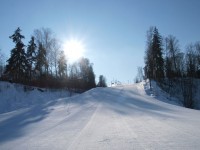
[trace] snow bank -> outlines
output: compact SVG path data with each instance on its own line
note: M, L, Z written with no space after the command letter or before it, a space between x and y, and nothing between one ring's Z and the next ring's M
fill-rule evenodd
M8 82L4 82L0 81L0 113L3 113L15 110L21 108L27 107L31 105L44 103L50 101L60 98L67 97L69 96L69 92L62 90L48 90L42 89L44 90L39 90L39 88L34 87L28 91L25 91L23 85L12 83L14 84L12 84Z
M179 99L171 96L160 88L155 81L151 81L152 87L150 90L150 84L148 79L147 81L143 81L143 82L139 84L143 85L145 91L147 95L148 95L155 98L157 100L167 103L179 106L183 106L183 105Z

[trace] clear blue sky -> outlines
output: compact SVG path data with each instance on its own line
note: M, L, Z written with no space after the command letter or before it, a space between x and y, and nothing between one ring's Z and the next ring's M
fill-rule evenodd
M150 26L157 26L161 35L166 36L171 34L177 37L183 50L186 45L200 40L200 0L0 0L0 48L6 56L8 58L13 47L13 43L9 37L17 27L21 27L22 33L26 38L23 43L27 44L34 29L43 27L52 29L61 41L69 37L73 37L83 40L86 47L85 57L89 58L92 63L94 63L94 70L97 77L101 74L105 75L109 84L113 78L123 82L133 82L133 80L136 75L138 66L144 66L144 55L146 40L146 32Z

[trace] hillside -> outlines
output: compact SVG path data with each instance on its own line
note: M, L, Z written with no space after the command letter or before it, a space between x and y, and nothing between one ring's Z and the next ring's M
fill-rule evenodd
M46 101L37 105L32 105L7 113L2 113L0 116L0 149L13 149L17 150L26 149L59 149L63 150L86 149L126 149L137 149L135 150L148 149L199 149L200 145L199 141L200 137L200 129L199 131L200 122L199 118L200 112L196 110L186 109L186 108L166 103L158 100L158 96L150 95L146 94L148 89L145 90L143 84L138 84L123 86L119 86L111 88L96 88L82 94L69 98L60 98L52 100L48 100L48 97L43 97Z

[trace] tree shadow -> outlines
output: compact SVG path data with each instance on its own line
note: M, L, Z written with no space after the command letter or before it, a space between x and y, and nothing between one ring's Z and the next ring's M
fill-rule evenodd
M120 115L139 116L143 115L159 117L160 118L174 118L178 117L175 112L176 110L165 105L170 105L163 102L157 101L151 97L146 95L141 95L136 91L131 90L129 91L125 91L122 89L117 89L113 88L107 89L103 88L105 89L100 89L101 96L99 96L99 93L92 93L93 96L97 101L101 101L107 108L116 112L120 114ZM106 99L102 99L102 97L106 97Z
M76 95L76 96L64 99L64 104L75 105L78 107L82 107L86 106L90 103L93 104L93 102L97 104L100 103L107 109L115 112L123 116L139 117L142 115L153 116L161 118L174 118L178 117L175 112L177 110L167 107L163 106L162 101L161 103L157 102L150 97L141 95L136 91L131 90L129 91L121 89L109 88L96 88L84 93L80 95ZM27 135L26 129L28 131L30 130L29 126L33 124L41 121L48 117L48 116L52 111L51 107L60 102L56 100L52 100L47 103L38 105L28 108L20 110L15 113L6 119L0 122L0 144ZM85 109L90 109L90 107L85 107ZM95 104L94 107L98 107Z
M1 143L15 139L25 135L26 134L25 129L29 125L39 122L46 118L48 114L53 110L47 108L51 107L49 106L55 105L56 101L51 101L45 104L36 105L29 108L26 108L19 110L15 113L6 119L0 122L0 143ZM4 115L10 115L8 114L1 114ZM10 113L12 113L11 111Z

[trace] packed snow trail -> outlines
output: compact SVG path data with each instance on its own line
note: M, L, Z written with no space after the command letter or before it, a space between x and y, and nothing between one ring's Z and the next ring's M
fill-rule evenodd
M80 150L100 150L104 149L109 150L113 149L116 150L129 150L157 149L161 150L176 149L178 150L199 149L200 145L199 138L200 140L200 119L199 121L200 112L196 110L192 110L158 101L152 97L147 96L141 83L129 86L123 86L112 88L97 88L80 95L71 98L61 99L44 104L36 105L29 108L23 109L0 115L0 149L4 150L39 149Z

